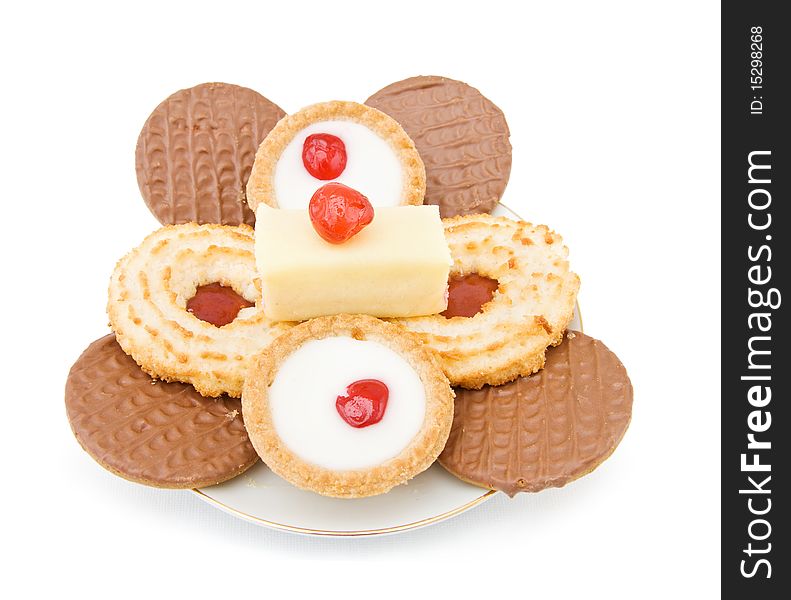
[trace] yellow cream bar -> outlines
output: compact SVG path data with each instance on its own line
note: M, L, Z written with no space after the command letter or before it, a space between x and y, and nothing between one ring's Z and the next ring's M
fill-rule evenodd
M439 313L447 308L446 291L451 260L437 206L376 207L373 221L348 241L337 245L325 242L314 229L307 210L274 209L262 203L257 209L255 231L255 250L257 266L261 281L263 308L266 316L276 321L299 321L319 316L343 313L359 313L382 317L405 317Z

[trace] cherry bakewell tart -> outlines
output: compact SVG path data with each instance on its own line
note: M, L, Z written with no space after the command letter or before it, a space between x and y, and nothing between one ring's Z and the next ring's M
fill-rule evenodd
M261 202L276 208L306 208L311 197L317 189L330 182L341 183L356 190L367 197L374 206L420 205L424 200L426 185L424 164L412 140L395 120L381 111L355 102L331 101L312 105L281 119L259 146L247 186L247 202L254 211Z
M296 486L328 496L349 498L371 496L384 493L427 469L436 459L447 441L453 417L453 391L432 353L424 348L418 338L399 326L364 315L338 315L313 319L290 329L254 358L247 374L242 399L244 419L253 446L270 469Z

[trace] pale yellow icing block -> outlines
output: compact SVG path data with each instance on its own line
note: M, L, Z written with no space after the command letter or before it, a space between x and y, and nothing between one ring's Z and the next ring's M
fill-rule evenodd
M255 255L261 283L264 312L268 318L279 321L299 321L320 316L344 313L373 315L379 317L406 317L439 313L447 308L446 294L451 258L437 206L376 207L373 222L345 243L336 245L326 242L314 231L307 209L275 209L261 203L256 212Z

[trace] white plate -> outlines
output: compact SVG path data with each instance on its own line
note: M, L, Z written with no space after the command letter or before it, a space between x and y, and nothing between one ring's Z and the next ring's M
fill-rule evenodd
M436 463L430 468L405 485L398 486L386 494L363 499L334 499L298 489L275 475L260 462L243 475L219 485L193 490L199 497L212 505L233 515L256 524L302 534L329 536L364 536L394 533L428 525L448 519L484 502L498 492L480 488L463 482L452 476ZM518 218L512 211L501 205L492 214ZM578 307L569 328L582 330Z

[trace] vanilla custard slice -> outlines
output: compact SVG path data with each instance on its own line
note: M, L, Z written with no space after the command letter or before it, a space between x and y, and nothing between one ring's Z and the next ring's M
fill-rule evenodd
M406 317L439 313L447 308L446 293L451 259L437 205L376 207L373 222L343 244L331 244L320 237L313 227L307 209L274 209L262 203L257 209L255 231L255 256L261 283L263 307L266 316L275 321L300 321L319 316L344 313L373 315L379 317Z

